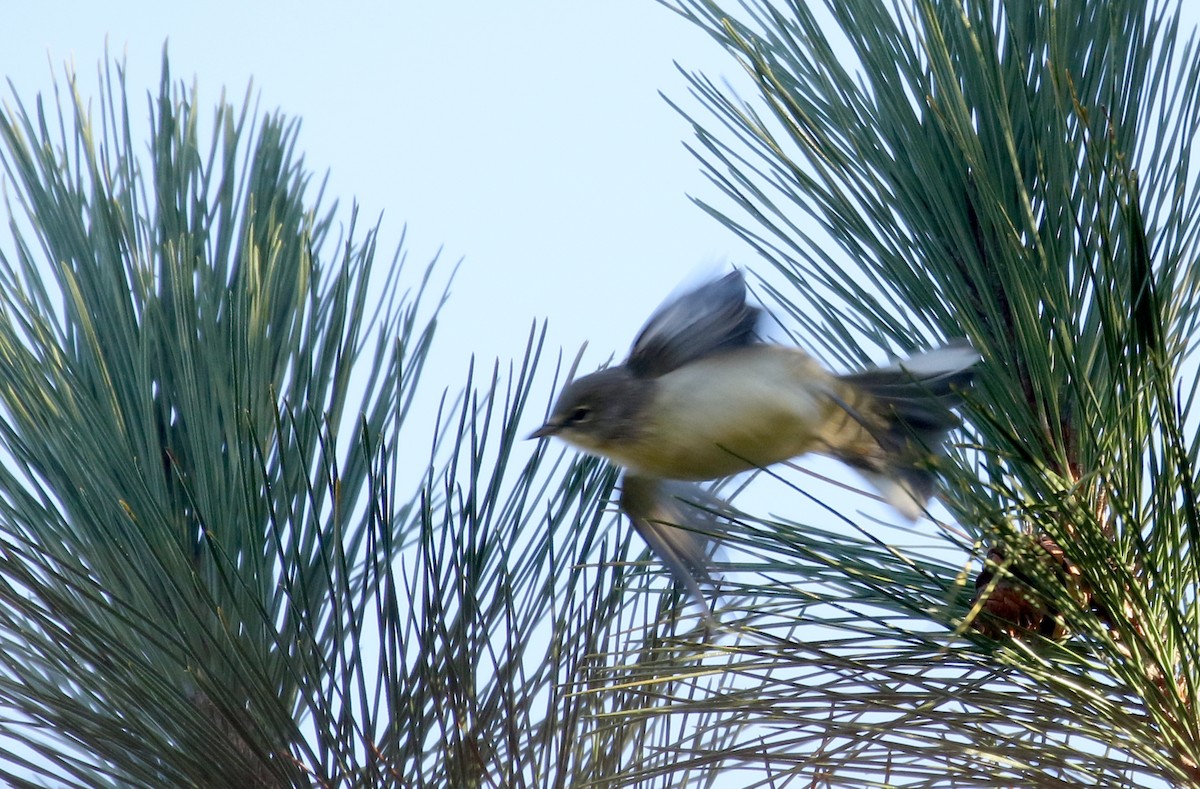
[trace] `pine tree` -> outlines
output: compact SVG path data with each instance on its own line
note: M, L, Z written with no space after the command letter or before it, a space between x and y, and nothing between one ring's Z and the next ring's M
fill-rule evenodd
M760 252L758 291L807 349L841 370L966 336L984 356L955 447L939 464L943 507L915 526L873 515L866 501L789 468L753 479L727 527L717 614L728 629L712 634L611 507L616 471L593 459L521 442L568 371L543 357L548 329L535 327L520 363L476 371L431 414L412 410L438 312L425 293L437 266L412 276L401 255L376 274L374 236L314 197L288 121L221 103L209 126L165 68L142 157L120 73L106 72L98 123L74 82L58 119L41 103L0 112L12 240L0 248L0 601L0 701L9 719L0 776L70 786L1135 786L1200 784L1196 593L1200 579L1196 399L1198 193L1192 139L1200 123L1200 58L1167 4L851 0L823 7L747 0L735 12L704 0L680 0L675 10L717 40L744 68L757 94L745 99L705 75L689 74L694 99L673 101L695 123L695 151L716 188L700 205Z

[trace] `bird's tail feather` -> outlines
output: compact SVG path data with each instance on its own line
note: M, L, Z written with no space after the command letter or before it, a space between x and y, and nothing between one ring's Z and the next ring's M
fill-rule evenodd
M839 402L850 419L861 427L860 431L844 430L840 432L851 439L831 442L832 454L864 474L892 506L911 519L919 518L935 489L934 463L945 451L944 445L947 433L961 424L953 409L962 403L962 391L970 386L980 355L964 339L889 365L839 377Z

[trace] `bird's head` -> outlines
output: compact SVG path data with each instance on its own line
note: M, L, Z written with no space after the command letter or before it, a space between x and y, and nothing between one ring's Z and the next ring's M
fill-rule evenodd
M531 434L530 438L555 436L587 452L611 457L611 448L622 443L637 440L640 422L637 418L652 397L653 382L637 377L626 367L622 365L585 376L570 383L560 395L546 423Z

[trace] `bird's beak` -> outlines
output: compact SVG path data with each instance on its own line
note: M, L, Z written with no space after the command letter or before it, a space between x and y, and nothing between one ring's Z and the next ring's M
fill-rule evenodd
M534 431L525 440L537 439L553 435L559 432L562 426L547 422L546 424Z

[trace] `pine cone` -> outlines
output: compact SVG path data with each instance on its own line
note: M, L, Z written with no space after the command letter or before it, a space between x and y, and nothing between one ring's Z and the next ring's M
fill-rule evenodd
M989 547L984 567L976 578L973 604L982 599L981 614L972 621L972 627L994 639L1006 635L1017 640L1033 632L1052 640L1063 640L1070 633L1059 615L1060 611L1035 591L1029 576L1020 569L1021 562L1039 561L1056 575L1071 595L1085 607L1090 604L1091 594L1083 587L1079 568L1067 558L1058 544L1047 535L1040 535L1029 556L1017 556L1006 575L994 581L997 566L1006 564L1005 551L999 547Z

